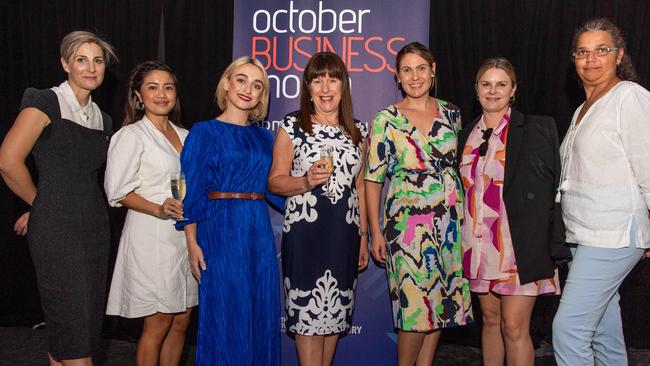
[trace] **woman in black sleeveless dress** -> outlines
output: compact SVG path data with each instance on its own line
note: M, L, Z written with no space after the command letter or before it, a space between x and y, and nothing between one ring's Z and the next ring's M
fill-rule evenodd
M32 207L27 219L21 217L17 225L29 223L28 241L35 268L48 335L49 365L92 365L91 355L99 348L103 315L110 240L108 213L98 176L105 163L109 136L112 129L110 117L101 111L92 101L90 93L102 84L105 68L110 60L116 58L111 45L89 32L76 31L65 36L61 45L61 60L63 68L68 75L68 80L57 87L40 90L30 88L25 91L21 105L21 111L0 148L0 172L9 188ZM38 182L36 188L24 162L30 151L33 155L38 171ZM18 231L27 229L19 226Z

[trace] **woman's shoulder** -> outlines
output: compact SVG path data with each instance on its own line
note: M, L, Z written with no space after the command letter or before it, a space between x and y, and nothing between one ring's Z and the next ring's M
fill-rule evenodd
M441 109L450 111L459 112L460 112L460 108L453 103L442 99L437 99L439 105Z
M121 126L114 134L112 138L113 139L127 137L136 137L142 139L145 135L146 127L144 119L141 119L137 121L126 125Z
M613 94L618 95L622 98L631 93L633 94L645 96L647 97L650 96L650 91L649 91L638 83L631 81L621 81L615 86L613 90Z
M439 110L440 115L444 116L444 117L452 122L458 122L460 118L461 112L459 107L452 103L448 101L440 99L437 99Z
M219 123L218 124L216 119L213 119L209 120L205 120L199 121L194 123L189 130L189 134L192 134L201 131L206 131L218 129L220 124Z
M367 128L368 130L367 124L359 120L355 119L354 122L356 127L361 131L362 135L366 136L365 135L367 132Z
M373 119L375 122L380 121L388 122L393 121L397 119L401 119L399 110L395 104L391 104L383 108L376 113Z
M263 121L251 121L251 124L256 130L261 137L266 140L273 141L273 135L265 125Z
M517 111L513 111L511 114L511 119L513 116L513 114L518 114L523 119L522 123L529 136L534 136L540 134L547 138L557 139L557 128L555 120L552 116L543 115L523 114Z
M21 103L21 109L29 107L37 108L47 114L50 119L54 118L56 113L60 114L59 104L57 94L51 89L38 89L30 87L24 91Z

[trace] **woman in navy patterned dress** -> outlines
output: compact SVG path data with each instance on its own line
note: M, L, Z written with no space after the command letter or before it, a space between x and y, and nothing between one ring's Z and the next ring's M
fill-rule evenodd
M362 179L359 174L363 166L363 139L367 133L365 125L354 120L347 72L343 63L335 53L316 53L306 65L301 88L301 107L298 113L285 117L274 146L273 162L268 185L274 192L288 197L283 230L282 249L282 264L285 290L286 330L295 335L300 365L328 365L332 362L339 335L350 329L358 271L366 267L368 260L368 238ZM333 168L322 156L322 149L328 147L333 150Z

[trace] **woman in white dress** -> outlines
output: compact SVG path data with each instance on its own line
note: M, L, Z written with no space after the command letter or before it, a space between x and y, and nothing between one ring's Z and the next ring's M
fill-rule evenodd
M136 355L137 365L178 365L192 308L198 303L197 283L190 271L187 256L187 247L183 232L174 230L175 218L182 216L182 203L171 198L170 175L180 171L180 152L188 131L176 124L180 117L180 107L178 99L178 82L170 67L158 61L147 61L135 67L130 77L128 99L125 108L126 115L122 127L111 139L109 150L104 184L109 204L116 207L123 206L129 208L121 237L108 302L106 314L131 318L144 317L144 328L138 343Z

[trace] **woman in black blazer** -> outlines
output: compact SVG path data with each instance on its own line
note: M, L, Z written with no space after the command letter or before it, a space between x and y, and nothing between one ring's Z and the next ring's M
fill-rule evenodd
M464 274L470 279L471 290L477 293L483 314L483 360L485 365L503 365L506 355L508 365L534 365L534 351L529 332L530 317L537 296L543 294L559 294L560 288L554 260L569 256L569 250L563 246L564 232L558 209L554 202L560 171L557 133L554 121L551 117L527 116L511 108L516 88L516 77L513 65L505 57L485 60L476 76L476 92L484 113L459 133L459 167L466 196L462 234Z

